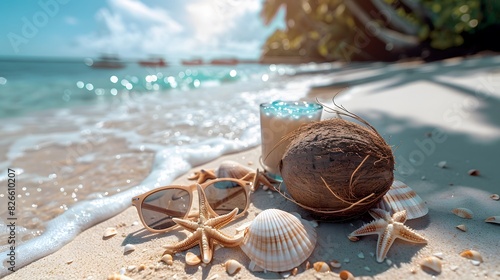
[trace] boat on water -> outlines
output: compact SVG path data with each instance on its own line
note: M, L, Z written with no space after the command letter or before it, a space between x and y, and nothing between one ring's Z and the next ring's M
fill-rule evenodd
M181 60L181 64L186 66L203 65L203 60L201 59L192 59L190 60Z
M120 60L117 56L109 55L103 55L97 60L91 60L89 64L88 65L93 68L104 69L118 69L126 67L125 63Z
M139 59L138 64L145 67L165 67L167 66L167 62L161 57L151 57L150 59L144 60L140 60Z
M239 63L238 59L232 58L221 58L219 59L215 59L211 60L210 64L213 65L235 65Z

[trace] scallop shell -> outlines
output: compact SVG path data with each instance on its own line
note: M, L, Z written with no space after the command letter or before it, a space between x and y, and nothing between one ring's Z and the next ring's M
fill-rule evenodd
M458 216L465 219L472 219L473 217L473 213L470 209L464 208L456 208L452 210L452 214L453 213Z
M388 192L384 195L382 199L374 208L379 208L387 211L392 214L399 211L406 210L407 214L407 219L415 219L424 216L428 213L428 208L418 194L412 189L401 181L394 180L392 185Z
M318 272L327 272L331 271L331 270L327 263L320 261L313 264L314 269Z
M229 259L231 260L226 261L224 265L228 274L232 275L238 272L242 267L242 265L237 261L233 259Z
M315 230L309 222L298 218L291 214L281 210L275 209L270 209L260 212L246 231L243 241L240 247L251 260L264 269L269 271L280 272L290 270L304 262L312 253L316 244L317 236Z
M218 178L233 178L240 179L244 177L249 173L253 172L255 171L235 161L227 160L222 162L221 162L220 166L216 169L216 174Z
M442 269L442 263L440 259L438 257L434 256L430 256L423 259L420 263L421 267L424 268L424 267L430 269L435 272L437 273L441 273Z
M492 223L500 224L500 216L490 216L492 217L488 217L485 221L485 222Z
M461 252L460 255L461 256L468 259L476 261L483 262L483 259L481 255L478 251L472 250L465 250Z

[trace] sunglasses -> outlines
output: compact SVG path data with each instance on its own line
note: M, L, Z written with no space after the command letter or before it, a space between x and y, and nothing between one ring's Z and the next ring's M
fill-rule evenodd
M162 232L166 232L174 228L176 224L171 218L183 218L181 219L196 217L198 213L194 213L190 214L193 202L194 192L197 188L197 183L189 186L180 186L174 185L161 187L132 198L132 203L137 210L141 221L147 230L157 233ZM209 211L212 217L226 214L238 207L237 218L244 215L248 208L250 200L249 197L251 190L251 186L257 182L257 175L252 182L231 178L221 178L208 181L199 185L204 190L209 206Z

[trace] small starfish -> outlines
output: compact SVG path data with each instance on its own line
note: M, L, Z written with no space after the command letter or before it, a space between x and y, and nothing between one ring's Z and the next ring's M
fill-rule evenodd
M201 186L197 184L199 200L199 216L198 221L195 221L173 218L173 221L184 228L192 232L187 238L175 244L164 246L167 250L164 252L170 254L189 249L197 245L200 245L201 258L204 263L208 263L212 260L215 242L225 247L237 247L242 241L244 236L232 237L225 234L219 230L219 229L233 221L238 211L237 207L229 213L221 216L211 217L209 210L210 206L207 201L206 196Z
M276 184L280 182L278 181L277 181L265 174L260 172L257 168L256 171L247 173L244 177L240 178L241 180L248 181L253 181L253 183L251 189L253 192L257 190L261 184L266 186L262 189L267 190L266 187L274 191L277 191L273 184Z
M352 241L357 241L357 236L360 236L376 234L378 235L377 247L376 251L377 257L377 262L383 262L387 253L395 239L399 238L414 243L427 243L427 240L422 236L403 224L407 221L406 210L401 211L394 213L391 217L389 212L381 209L371 209L369 212L375 220L352 232L348 237Z
M209 170L201 169L200 171L194 172L191 176L186 179L191 180L197 180L197 184L201 184L207 181L207 180L216 179L217 177L214 171L215 170Z

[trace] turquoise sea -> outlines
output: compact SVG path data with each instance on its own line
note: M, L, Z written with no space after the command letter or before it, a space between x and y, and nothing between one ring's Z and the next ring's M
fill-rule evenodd
M15 201L17 266L21 267L56 250L71 240L80 232L99 222L114 216L130 206L131 197L156 187L167 184L190 169L226 154L245 150L260 145L259 103L277 100L297 100L306 96L308 87L313 80L308 75L290 76L301 67L253 64L218 66L205 65L195 66L172 65L162 68L142 67L135 63L128 63L123 69L94 69L85 64L83 60L61 61L44 61L2 60L0 64L0 167L0 186L7 186L8 168L16 171ZM8 208L0 207L0 252L8 249ZM6 205L10 199L6 187L0 190L0 205Z

